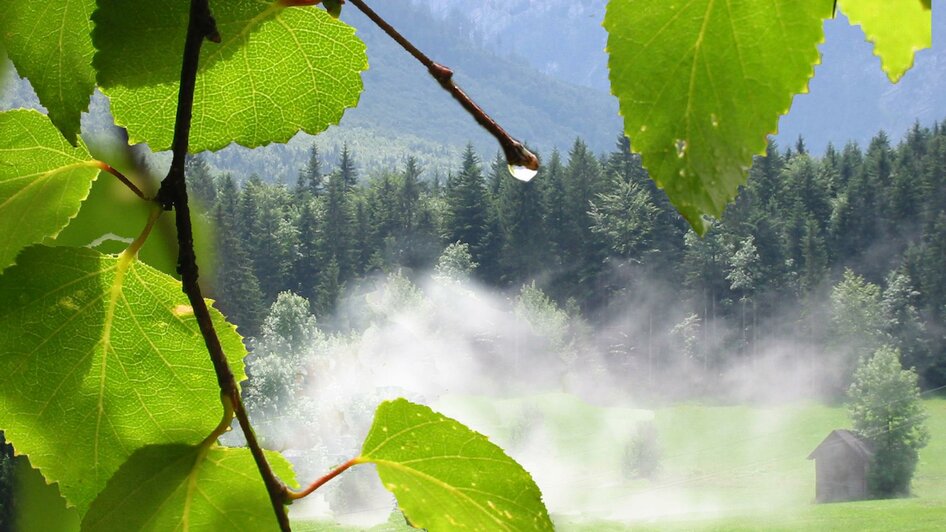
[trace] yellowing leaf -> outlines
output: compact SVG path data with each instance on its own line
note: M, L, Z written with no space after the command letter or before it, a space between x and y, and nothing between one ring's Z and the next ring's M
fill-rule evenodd
M861 26L868 40L874 43L875 53L881 60L883 69L892 82L896 82L912 67L915 53L932 45L932 15L930 6L916 0L838 0L838 6L852 24Z
M384 486L396 496L400 508L414 526L431 530L487 530L491 531L554 530L539 490L529 473L486 438L454 420L441 415L424 406L399 399L380 404L358 463L375 463Z
M220 149L233 142L252 147L275 142L286 142L299 131L317 133L340 120L344 110L357 104L362 87L360 72L367 68L365 48L351 27L331 17L325 10L312 6L287 7L288 1L233 0L211 4L222 40L220 44L208 42L203 45L196 89L190 144L192 152ZM174 0L156 0L148 2L129 2L125 0L101 0L93 18L96 25L92 38L97 50L94 60L99 84L111 100L111 109L119 125L126 126L133 142L148 142L153 149L168 149L172 139L189 2Z
M764 153L766 136L776 131L779 117L787 112L794 95L805 91L819 57L817 46L823 39L822 21L832 14L833 0L693 0L686 2L638 0L610 0L604 24L609 33L608 46L612 91L618 98L633 151L641 154L644 167L697 232L705 232L704 215L719 217L745 180L754 155Z
M173 443L192 444L200 442L218 425L222 411L217 380L193 315L179 315L174 311L188 302L176 280L126 256L107 256L88 249L31 247L23 252L16 265L0 276L0 402L0 428L19 453L27 455L48 481L58 482L61 494L83 514L114 472L139 448L145 445ZM212 317L237 378L242 380L245 351L240 338L215 310Z

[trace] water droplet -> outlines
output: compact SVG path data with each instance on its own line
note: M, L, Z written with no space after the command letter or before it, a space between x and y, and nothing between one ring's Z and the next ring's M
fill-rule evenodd
M512 165L508 165L508 169L512 176L519 180L523 182L529 182L537 175L538 171L530 169L524 166Z
M719 126L719 122L718 117L714 114L716 113L711 113L711 123L714 128L716 128Z
M674 143L678 158L682 158L685 156L687 148L687 140L677 139Z

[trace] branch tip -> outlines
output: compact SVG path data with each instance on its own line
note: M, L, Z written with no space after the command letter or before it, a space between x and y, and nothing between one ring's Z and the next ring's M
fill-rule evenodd
M429 73L473 118L497 140L504 151L510 165L520 166L533 170L538 170L539 166L538 158L512 137L453 81L453 71L449 68L433 61L406 38L402 35L382 17L369 7L364 0L347 0L380 28L427 69Z

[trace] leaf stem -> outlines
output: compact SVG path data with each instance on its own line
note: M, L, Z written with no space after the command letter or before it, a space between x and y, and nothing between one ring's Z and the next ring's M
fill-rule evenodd
M96 161L95 163L100 169L113 175L128 188L140 198L147 201L149 200L139 187L138 187L127 177L115 168L104 162L100 161Z
M366 4L363 0L346 0L356 7L424 66L432 77L440 84L443 89L450 93L471 116L499 142L510 165L523 166L532 170L539 170L539 159L520 142L512 137L453 81L453 70L432 60Z
M234 417L234 408L233 403L228 394L221 391L221 402L224 408L224 412L221 421L215 429L205 439L201 444L202 447L209 448L220 437L228 430Z
M297 500L306 497L337 476L348 469L360 463L360 457L356 457L346 462L317 480L303 490L296 491L292 490L288 490L288 498L291 500Z
M185 177L185 165L188 148L200 51L205 38L219 43L220 37L207 0L191 0L188 27L184 47L176 118L172 146L173 158L168 174L162 182L156 198L165 210L174 209L179 249L177 272L181 275L183 291L188 296L215 370L221 394L229 399L229 405L224 400L224 408L232 407L267 489L280 529L284 531L291 531L285 505L288 489L282 481L276 477L257 440L242 402L239 389L213 325L212 318L198 282L199 274L194 248L193 235Z
M122 257L132 261L136 256L147 240L154 226L163 213L163 209L155 205L149 215L149 217L145 227L139 235L122 253Z

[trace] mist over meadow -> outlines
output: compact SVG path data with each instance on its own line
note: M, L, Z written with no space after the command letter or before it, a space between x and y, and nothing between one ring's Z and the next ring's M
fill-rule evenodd
M250 351L244 397L264 446L284 452L305 484L358 454L378 402L399 397L426 404L489 436L532 473L558 523L601 520L636 526L670 518L725 517L749 511L768 514L812 502L814 469L805 456L831 430L849 425L842 406L857 362L886 345L898 348L904 368L914 368L927 399L946 384L946 134L935 95L942 81L939 52L921 52L915 72L890 92L862 71L870 55L854 60L826 44L825 64L765 155L755 160L749 182L705 237L695 235L650 180L623 135L605 82L601 50L600 2L482 2L465 17L452 15L448 3L433 0L391 10L390 16L443 56L502 121L535 146L544 167L529 184L511 179L493 144L451 102L371 30L360 32L380 65L367 73L363 105L323 137L300 136L284 146L196 155L188 161L189 188L214 249L204 271L206 288L245 339ZM335 521L359 527L404 522L374 473L362 466L293 507L293 518ZM83 123L91 144L115 134L104 99L97 95ZM930 494L946 477L924 454L917 492ZM21 80L4 87L2 107L37 104ZM159 175L169 156L133 149L143 170ZM112 233L84 243L100 249L135 236ZM833 21L828 32L856 43L862 35ZM224 439L230 446L242 443L236 430ZM554 21L563 31L536 33ZM942 416L944 403L933 400L930 408Z
M378 402L400 396L431 405L493 438L533 473L553 513L626 521L699 514L717 515L807 501L811 498L804 448L846 422L840 408L856 362L882 345L897 345L907 366L917 368L928 391L942 386L942 357L939 251L942 192L914 197L916 208L897 211L901 179L942 179L943 130L917 126L896 146L880 133L865 152L853 144L819 158L807 154L803 141L757 160L750 183L722 221L703 240L686 231L646 179L637 160L621 151L593 157L579 141L565 159L557 153L532 185L510 180L497 162L487 172L471 150L445 184L418 181L415 166L344 185L358 167L302 171L294 188L251 181L239 187L225 176L206 181L216 185L214 201L235 207L216 211L217 224L254 243L253 229L277 212L281 234L296 235L293 245L268 240L263 254L235 246L228 233L218 239L218 259L241 258L237 263L218 262L218 286L250 286L250 293L217 291L218 304L252 334L246 400L268 446L289 452L303 479L311 479L357 454ZM360 525L385 521L392 507L390 498L368 473L354 473L297 510L300 516L331 518ZM724 475L662 465L705 461L723 450L750 497L714 493L706 486ZM328 267L292 286L298 269L281 257L299 257L306 249L333 254ZM754 484L779 472L786 465L796 484L770 493ZM341 229L320 215L337 201L348 209L354 223ZM557 218L544 199L558 193L577 209ZM651 445L655 457L674 452L645 475L638 455ZM413 196L410 222L383 214ZM306 210L314 211L314 242L305 244ZM224 218L224 212L258 213L260 220ZM584 192L590 198L583 212L568 197ZM284 285L272 285L273 272L283 272ZM271 297L269 310L252 306ZM932 180L923 190L942 191ZM771 450L789 448L773 460ZM437 231L423 227L437 219Z

